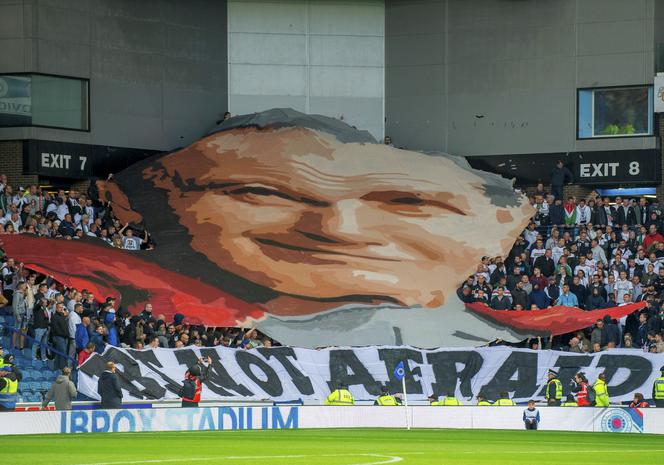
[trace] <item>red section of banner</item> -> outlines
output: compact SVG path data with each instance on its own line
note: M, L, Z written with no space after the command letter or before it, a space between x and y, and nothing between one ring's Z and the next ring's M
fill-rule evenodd
M500 311L494 310L482 303L466 304L467 309L497 323L501 325L510 327L521 331L547 335L558 335L567 333L590 326L607 314L613 319L621 318L647 306L644 301L623 306L587 311L574 307L557 306L535 311Z
M50 276L67 286L92 291L98 300L102 301L108 296L123 298L132 312L139 312L147 302L152 303L154 316L163 314L169 322L177 312L185 315L188 323L216 326L237 326L249 318L261 318L264 312L255 305L249 304L205 283L165 269L139 256L150 252L130 252L103 245L96 245L87 240L72 240L39 238L27 235L4 235L1 244L7 255L22 263L28 268Z
M150 252L130 252L102 245L97 245L87 240L71 240L39 238L26 235L4 235L2 239L2 245L8 255L23 263L28 268L53 277L65 286L91 290L100 301L109 296L123 298L131 311L140 311L147 302L153 303L155 315L163 314L169 322L177 312L185 315L189 323L211 326L236 326L245 322L247 318L259 319L265 314L257 305L245 302L201 281L165 269L145 258ZM598 319L608 315L612 318L620 318L646 306L645 301L623 306L591 311L586 311L576 308L558 306L536 311L496 311L481 303L466 304L467 309L496 323L519 331L544 335L560 335L590 326Z

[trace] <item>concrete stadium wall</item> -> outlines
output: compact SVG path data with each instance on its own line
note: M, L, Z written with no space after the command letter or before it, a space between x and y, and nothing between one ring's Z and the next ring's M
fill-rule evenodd
M299 429L311 428L406 428L406 413L410 424L414 428L505 429L523 429L522 415L523 407L413 407L406 408L362 407L207 407L182 409L135 409L76 411L48 411L0 413L0 435L111 432L132 432L230 430ZM545 407L540 409L541 421L540 430L664 434L664 409L592 408Z
M304 0L282 1L258 0L228 0L229 85L229 109L234 114L248 113L274 107L290 107L303 112L344 118L347 123L369 131L378 139L383 138L384 118L384 0Z
M416 149L442 150L457 155L480 155L655 148L655 137L594 140L576 140L576 88L644 84L653 82L655 43L664 48L663 18L664 3L660 0L552 0L547 2L486 0L386 0L386 131L398 145Z
M25 72L39 72L90 79L91 129L90 133L41 128L0 128L0 139L39 139L160 150L169 150L193 141L206 132L227 109L227 65L226 0L193 0L185 2L166 0L88 0L5 0L0 2L0 73Z

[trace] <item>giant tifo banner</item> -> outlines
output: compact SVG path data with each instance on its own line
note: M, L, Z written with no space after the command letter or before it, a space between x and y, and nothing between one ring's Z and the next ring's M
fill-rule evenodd
M483 256L505 256L535 211L524 196L514 191L512 182L497 175L472 169L464 159L445 155L429 155L378 144L366 131L359 131L336 119L281 108L233 118L221 123L214 132L183 149L143 160L95 186L102 202L111 202L114 214L123 222L133 225L139 238L147 229L156 242L155 250L129 251L115 249L100 240L41 239L22 235L3 236L5 252L30 268L51 275L68 285L91 290L98 296L120 296L122 305L138 311L147 301L169 320L177 313L185 315L187 322L212 326L236 326L257 324L259 329L286 345L305 347L336 345L407 344L423 347L480 346L493 340L518 341L531 336L560 334L587 327L606 314L618 319L640 308L641 304L589 312L559 306L538 311L494 312L483 304L464 304L455 290L475 269Z
M543 398L548 369L558 370L566 395L570 390L569 382L577 372L584 371L592 383L601 372L606 374L609 392L612 402L631 400L635 391L649 399L653 383L664 363L664 354L651 354L633 350L618 349L593 355L575 354L565 352L502 348L421 350L410 347L384 347L334 348L318 350L282 347L246 350L225 348L133 350L110 348L101 355L96 354L84 363L79 370L78 387L80 392L94 399L100 399L97 391L98 378L104 370L107 361L116 361L124 402L140 399L177 399L185 371L201 357L210 357L212 361L202 394L202 400L227 400L322 401L341 383L346 384L357 400L372 401L380 394L382 386L388 386L391 392L402 392L402 383L393 376L399 362L404 362L406 389L410 400L425 400L431 394L444 395L451 391L465 403L474 403L477 394L482 393L490 399L496 399L503 390L509 392L517 402Z
M87 411L0 412L0 435L63 433L67 434L184 431L294 429L317 428L406 428L406 415L412 428L504 429L523 429L522 413L524 407L502 407L498 408L476 407L373 407L367 406L345 407L324 407L316 406L294 407L223 407L101 410ZM538 430L664 434L664 410L660 409L540 407L541 421ZM237 459L243 457L227 457Z

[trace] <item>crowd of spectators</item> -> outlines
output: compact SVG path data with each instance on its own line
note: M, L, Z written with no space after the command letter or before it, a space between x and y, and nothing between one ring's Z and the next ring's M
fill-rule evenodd
M554 306L577 307L586 310L610 308L636 302L646 302L646 308L618 321L606 317L598 320L594 327L547 342L557 348L563 347L575 352L595 352L614 347L639 348L649 352L664 352L662 302L664 298L664 237L662 233L663 210L657 199L635 199L616 197L613 202L594 192L587 198L568 197L565 202L546 192L540 183L529 199L537 214L519 237L507 257L484 257L473 275L468 277L456 292L464 302L484 302L496 311L521 310L536 311Z
M93 192L84 194L73 188L69 190L60 189L55 192L49 192L36 185L30 185L26 188L20 186L16 189L7 183L7 176L0 173L0 234L13 234L28 233L43 237L56 237L75 240L85 237L97 238L106 242L111 246L127 250L154 249L154 243L147 231L136 231L127 225L122 225L118 219L114 217L111 202L97 201Z
M255 329L225 328L209 328L188 324L181 314L167 322L164 316L153 312L152 305L147 303L141 313L133 314L126 308L119 306L111 296L102 299L85 289L67 288L52 277L33 272L0 251L1 260L2 292L0 307L11 307L16 331L12 336L12 347L22 350L31 346L33 359L55 358L55 369L82 363L94 352L102 353L106 345L138 349L149 348L175 348L188 346L209 347L217 346L238 347L246 349L274 345L274 341ZM66 191L61 189L54 193L44 191L36 185L15 189L8 185L6 175L0 175L0 234L32 234L45 237L57 237L74 240L86 236L95 237L113 246L127 250L149 249L155 246L147 231L137 236L127 225L123 225L114 217L111 204L99 202L73 189ZM44 348L43 343L54 348L53 353ZM26 342L26 335L32 339Z
M566 201L546 192L541 183L529 197L536 213L528 227L519 235L508 257L483 257L476 273L466 279L457 290L463 302L483 302L497 311L522 310L535 311L553 306L577 307L588 310L614 307L644 300L648 307L619 321L602 318L591 328L561 337L544 340L548 347L563 348L576 352L592 352L614 347L631 347L653 352L664 352L662 301L664 297L664 238L661 234L664 210L656 199L602 198L594 192L587 198L568 197ZM140 349L148 347L217 346L252 348L273 345L273 341L253 329L209 328L188 325L182 317L168 322L147 304L140 314L132 314L109 297L100 304L96 296L84 289L65 288L51 277L34 273L8 257L2 257L2 286L5 304L13 307L16 328L22 331L13 338L13 346L21 348L26 344L20 334L28 334L35 339L32 352L34 359L47 356L40 343L51 343L61 355L56 355L56 368L62 368L76 358L80 364L94 351L101 352L106 344ZM83 194L74 189L48 192L35 185L14 189L0 174L0 234L31 234L75 240L85 236L98 238L115 247L129 250L152 249L155 245L147 231L136 231L116 219L110 202L97 201L93 191ZM542 348L542 342L526 341L527 347Z

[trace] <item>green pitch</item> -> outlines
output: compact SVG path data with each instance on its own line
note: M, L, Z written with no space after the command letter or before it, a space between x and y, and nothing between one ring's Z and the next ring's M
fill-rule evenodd
M7 464L90 465L211 464L328 465L376 465L397 463L405 465L484 464L498 465L511 464L537 465L580 463L624 464L629 463L660 463L664 452L664 438L651 435L596 433L578 433L526 431L454 430L348 430L309 430L189 432L18 436L0 438L3 461Z

